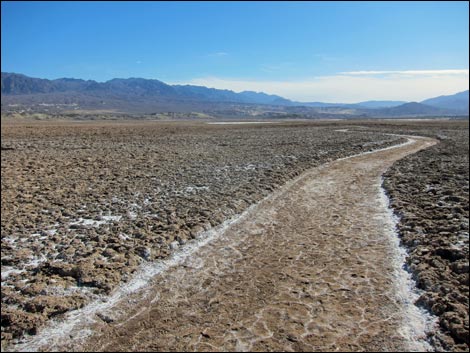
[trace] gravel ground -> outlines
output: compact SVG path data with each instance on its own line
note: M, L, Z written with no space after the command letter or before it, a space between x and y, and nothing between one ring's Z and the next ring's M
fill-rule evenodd
M2 189L1 249L2 279L2 345L25 334L35 334L50 319L81 306L100 295L107 294L130 277L140 264L165 258L173 251L202 232L241 212L270 193L279 186L308 168L342 157L390 145L403 140L376 132L365 134L343 133L339 123L297 123L234 125L208 125L201 123L154 123L116 122L112 123L34 122L10 123L2 121L1 185Z

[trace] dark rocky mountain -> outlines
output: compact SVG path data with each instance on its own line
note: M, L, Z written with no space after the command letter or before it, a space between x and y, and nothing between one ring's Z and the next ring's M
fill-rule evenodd
M425 100L420 103L439 108L456 110L465 114L469 114L469 90L465 90L467 91L460 92L453 95L441 96Z
M87 81L79 79L63 78L52 80L33 78L24 75L11 73L1 73L1 90L2 95L40 94L45 93L73 92L80 93L107 93L131 95L164 96L175 95L176 93L173 87L157 80L136 78L122 79L113 79L103 83L99 83L92 80Z
M132 78L127 79L113 79L103 83L97 83L95 90L121 95L128 95L154 97L175 97L177 94L173 87L158 80L152 79Z
M260 92L245 91L238 93L228 90L209 88L203 86L185 85L174 85L173 87L181 98L182 97L214 102L227 102L242 103L263 104L286 105L291 105L292 102L279 96L274 95L270 95Z
M180 100L215 102L225 102L242 103L288 105L292 104L292 102L279 96L262 93L247 91L236 93L232 91L209 88L201 86L183 85L169 85L154 79L131 78L125 79L114 79L101 83L94 81L88 81L77 79L64 78L53 80L34 78L19 74L9 73L1 73L2 87L1 95L17 95L50 94L68 92L80 93L101 98L118 97L150 97Z
M70 89L67 80L62 79L60 80L52 81L45 79L32 78L24 75L19 74L1 73L1 91L2 95L33 94L44 93L61 92Z
M51 112L74 109L119 111L129 113L174 112L197 112L221 114L233 116L273 116L320 117L340 116L349 117L382 116L386 117L444 115L457 115L468 114L468 91L451 96L443 96L424 101L431 104L413 103L399 104L399 101L368 101L355 104L311 102L295 102L276 95L271 95L261 92L245 91L238 93L233 91L190 85L169 85L159 80L138 78L114 79L102 83L90 80L63 78L53 80L33 78L20 74L1 72L2 111L18 111L22 110Z
M252 103L263 104L286 105L296 105L295 103L289 100L279 96L275 95L270 95L262 92L244 91L238 94L244 98L244 99L251 102Z
M212 101L221 101L228 102L226 101L238 102L241 100L234 91L226 90L220 90L212 88L208 88L203 86L185 85L175 85L173 87L179 96L185 97L189 99L197 100Z

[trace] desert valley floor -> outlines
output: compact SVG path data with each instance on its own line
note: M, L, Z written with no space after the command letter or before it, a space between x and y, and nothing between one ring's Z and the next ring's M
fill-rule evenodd
M209 124L202 122L120 121L103 122L63 121L2 121L2 231L2 348L6 350L251 350L400 350L427 349L465 351L469 348L468 289L469 282L468 199L468 121L443 120L347 121L279 121L268 124ZM402 288L410 276L416 283L418 289ZM396 232L408 255L400 257Z

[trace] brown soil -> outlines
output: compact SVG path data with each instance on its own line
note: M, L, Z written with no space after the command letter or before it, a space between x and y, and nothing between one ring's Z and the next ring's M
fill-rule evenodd
M99 312L94 324L76 325L70 333L72 340L64 338L52 344L53 340L21 347L49 350L122 351L325 351L403 351L424 349L406 334L409 318L403 299L397 296L397 250L386 206L380 196L380 176L394 161L436 143L429 139L419 139L412 144L332 162L304 173L264 200L221 234L180 263L155 276L144 290L125 297L106 311ZM80 336L85 328L96 334L83 341Z
M468 351L470 347L469 328L469 162L468 154L469 134L468 125L458 129L449 129L450 126L419 132L423 134L437 136L440 140L439 144L398 161L385 175L384 187L388 190L391 198L391 205L400 218L399 229L403 244L409 251L407 263L417 282L418 287L425 291L417 303L439 317L440 330L436 331L432 340L436 349L442 351Z
M133 276L140 266L167 258L181 245L194 242L202 231L212 228L268 195L288 180L308 169L345 156L390 145L398 141L382 132L429 136L440 139L440 144L399 160L386 174L384 186L391 198L391 204L400 219L398 226L403 244L411 252L407 263L424 292L418 303L439 317L439 329L432 333L431 342L436 350L468 351L468 122L440 121L409 121L309 122L238 126L218 126L192 123L110 122L11 122L2 121L2 350L12 338L20 338L26 333L41 335L44 324L112 291ZM368 134L351 134L336 130L353 129ZM112 323L112 315L101 315L101 319ZM74 332L73 338L80 337L81 332ZM205 331L200 340L211 334ZM122 216L113 220L106 216Z
M341 157L390 145L397 142L398 138L380 134L347 134L338 131L336 126L324 123L287 123L259 125L209 125L202 123L116 122L2 122L2 211L1 234L2 248L2 344L14 338L21 338L24 333L35 334L51 319L83 306L100 295L109 293L119 285L127 281L142 264L166 258L176 249L204 231L243 211L304 170Z

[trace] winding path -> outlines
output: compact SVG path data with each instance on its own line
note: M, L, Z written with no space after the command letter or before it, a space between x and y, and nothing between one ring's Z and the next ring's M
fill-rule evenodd
M83 332L75 328L70 340L61 340L59 344L35 348L98 351L359 351L405 351L426 349L410 319L412 310L409 298L400 291L401 262L389 209L380 186L382 173L398 159L434 144L433 139L410 137L407 144L335 161L308 171L290 182L224 229L215 237L173 266L153 277L146 289L126 296L100 315L105 320L96 320L90 328L96 333L82 342L79 338Z

